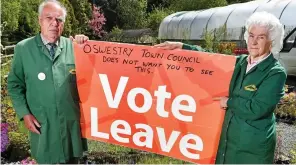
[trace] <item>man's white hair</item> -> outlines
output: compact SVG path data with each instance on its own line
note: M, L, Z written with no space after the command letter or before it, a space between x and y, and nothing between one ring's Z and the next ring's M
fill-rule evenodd
M250 28L255 25L263 27L267 28L269 40L273 42L272 43L271 53L276 54L280 52L283 46L284 32L284 28L280 21L277 17L270 13L264 11L262 12L256 12L250 16L247 20L245 25L246 29L244 36L245 39L248 44L249 30Z
M39 6L38 11L40 17L44 8L47 4L52 3L58 6L62 9L63 13L63 17L62 19L64 23L66 18L67 12L66 8L58 1L56 0L46 0L42 2Z

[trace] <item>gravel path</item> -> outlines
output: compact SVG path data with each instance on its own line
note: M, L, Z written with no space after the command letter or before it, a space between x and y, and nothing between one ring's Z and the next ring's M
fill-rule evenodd
M280 149L280 153L288 157L291 150L296 143L296 125L291 125L279 122L278 122L276 127L277 129L277 136L279 140L279 135L281 140L281 145L279 149Z

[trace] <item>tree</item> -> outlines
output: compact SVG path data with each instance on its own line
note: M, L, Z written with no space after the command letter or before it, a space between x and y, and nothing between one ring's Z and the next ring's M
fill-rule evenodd
M87 34L90 30L90 28L88 26L88 22L91 17L92 13L91 3L88 2L88 0L72 0L68 2L70 2L74 11L75 11L74 14L75 17L78 22L78 26L79 25L75 31L79 33L82 33Z
M146 26L146 16L147 4L147 0L118 0L117 11L120 20L123 24L123 28L126 29L133 29L142 28Z
M230 4L238 3L242 3L251 1L253 0L228 0L226 1Z
M217 7L224 6L228 5L227 0L202 0L202 4L203 4L200 9L205 9Z
M29 37L38 33L40 29L38 19L38 7L41 1L42 0L21 0L20 3L21 7L20 9L20 13L18 22L19 24L19 28L15 35L20 37L21 38L25 38Z
M121 26L122 24L120 22L117 11L116 12L117 6L117 0L91 0L94 5L99 6L102 11L103 12L106 19L105 26L104 24L104 29L109 32L110 31L116 26L122 27Z
M147 18L147 27L153 30L157 31L160 25L160 24L164 18L173 13L174 12L167 9L159 7L160 8L154 8L151 13L150 12Z
M78 26L80 26L78 21L77 20L75 16L73 7L69 0L60 0L61 3L65 6L67 10L67 14L66 21L64 27L63 35L67 37L71 35L78 34L79 32Z
M169 7L171 10L176 11L189 11L205 9L216 7L223 6L227 5L227 1L225 0L171 0L171 5Z
M171 0L148 0L147 7L147 11L148 13L153 12L154 9L164 8L164 9L168 7L169 7Z
M18 0L12 0L8 1L2 1L2 8L1 13L2 17L1 21L1 25L3 29L0 30L4 30L5 33L9 33L14 31L18 29L19 24L18 19L19 21L20 9L20 1Z

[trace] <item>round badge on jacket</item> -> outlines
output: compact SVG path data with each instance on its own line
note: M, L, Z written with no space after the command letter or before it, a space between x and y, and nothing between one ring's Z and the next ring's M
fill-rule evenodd
M45 80L46 76L44 73L40 72L38 75L38 79L42 81Z

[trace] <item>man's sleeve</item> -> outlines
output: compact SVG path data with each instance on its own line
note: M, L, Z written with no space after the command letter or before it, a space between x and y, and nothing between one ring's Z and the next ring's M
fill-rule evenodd
M13 104L13 108L14 108L19 118L22 120L25 115L30 114L30 112L27 104L26 95L26 89L25 78L22 61L21 56L21 46L17 45L14 51L14 55L11 68L8 77L8 84L7 82L8 93L11 99Z
M228 108L243 119L250 120L255 120L263 118L267 116L273 112L276 105L284 94L284 88L285 81L287 76L284 70L277 68L270 73L270 75L263 82L259 87L256 94L252 98L248 99L237 96L229 98L227 102Z

